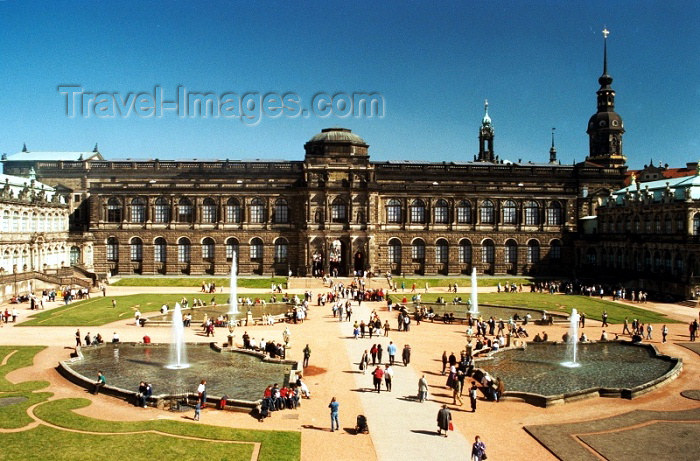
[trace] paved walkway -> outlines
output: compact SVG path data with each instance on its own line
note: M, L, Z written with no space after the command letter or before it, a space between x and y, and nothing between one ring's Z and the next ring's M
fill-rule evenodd
M352 332L352 322L338 322L341 337L347 337L344 341L347 352L351 358L356 387L352 390L359 393L379 461L403 460L407 458L419 460L461 461L468 458L472 446L458 430L451 432L447 438L437 435L437 413L442 405L432 400L421 403L416 400L419 376L411 365L404 367L401 358L402 345L398 345L391 392L386 392L383 383L381 393L373 392L372 365L364 376L359 370L359 362L364 350L369 350L374 343L381 344L384 351L383 358L384 364L389 362L387 350L390 341L397 341L391 333L389 337L381 337L353 339ZM368 320L372 309L380 307L384 303L363 303L360 307L353 305L353 317L359 320ZM397 325L391 315L387 315L390 322L392 328Z

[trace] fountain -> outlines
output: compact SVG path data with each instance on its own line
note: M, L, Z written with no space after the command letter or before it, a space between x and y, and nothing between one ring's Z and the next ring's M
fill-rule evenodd
M234 249L232 256L232 263L230 281L230 288L229 309L228 313L230 317L239 313L238 305L237 288L237 280L236 257L237 255Z
M574 307L571 312L570 319L570 324L568 332L567 345L567 353L566 357L568 359L560 364L563 366L569 368L576 368L580 366L578 362L578 329L579 315Z
M184 336L184 326L180 303L175 303L175 305L172 319L172 338L173 342L170 346L171 356L171 362L165 367L171 369L178 369L189 368L189 364L187 361L187 357Z
M471 275L471 289L470 304L470 308L469 312L473 318L477 316L479 312L478 307L478 299L477 290L478 290L476 269L477 268L473 267Z

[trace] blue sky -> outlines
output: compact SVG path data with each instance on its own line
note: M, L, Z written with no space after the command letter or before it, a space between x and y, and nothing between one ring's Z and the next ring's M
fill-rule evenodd
M348 127L368 140L372 160L469 161L478 150L478 129L487 97L496 133L495 149L502 159L547 162L551 128L556 126L556 144L562 164L583 160L588 153L587 120L596 110L595 92L602 69L602 27L608 27L609 73L613 76L617 110L625 122L624 151L632 168L638 168L652 159L677 166L700 159L700 1L515 1L391 2L182 1L56 2L0 0L0 43L3 84L0 90L0 152L16 153L25 141L30 150L66 151L91 150L97 141L105 158L156 158L303 159L303 144L323 127ZM384 99L384 118L263 116L255 125L231 118L161 116L66 117L66 97L58 92L59 85L78 85L88 92L110 92L126 98L129 93L150 92L159 85L167 97L176 94L178 84L192 91L248 93L296 93L305 107L316 93L380 92Z

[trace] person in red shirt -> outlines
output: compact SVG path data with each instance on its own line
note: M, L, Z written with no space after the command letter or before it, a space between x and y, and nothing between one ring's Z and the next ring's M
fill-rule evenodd
M380 366L377 366L373 373L373 377L374 387L377 392L380 393L381 386L383 375L384 377L384 372L381 368Z

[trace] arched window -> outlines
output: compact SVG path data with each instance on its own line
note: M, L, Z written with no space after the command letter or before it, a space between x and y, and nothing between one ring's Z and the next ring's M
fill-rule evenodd
M242 220L242 210L239 201L235 198L231 198L227 201L226 210L226 216L227 222L232 223L240 223Z
M9 232L9 231L11 227L11 221L10 214L9 210L4 210L3 212L2 225L2 231L5 232ZM33 215L36 216L36 214Z
M193 208L192 203L188 198L184 197L180 199L177 207L178 211L178 222L183 223L193 223L194 212Z
M435 259L438 264L448 263L449 253L449 248L447 240L443 239L439 239L436 243L435 252Z
M284 224L289 222L289 209L286 199L280 198L275 201L274 210L274 222L278 224Z
M40 232L44 232L44 231L46 227L46 215L43 213L39 214L38 227L37 231ZM16 226L18 224L19 220L19 216L18 212L14 212L13 217L13 231L17 231Z
M24 211L22 215L21 227L21 231L24 232L28 232L29 218L28 212Z
M413 262L422 263L425 261L425 242L421 239L415 239L412 244L412 258Z
M388 243L388 258L390 263L394 263L396 264L401 263L401 241L396 238L392 238Z
M680 233L684 233L685 231L685 216L682 214L678 214L676 217L676 232Z
M143 254L143 247L142 242L140 238L135 237L130 240L130 260L133 262L141 262Z
M410 217L411 223L425 223L425 205L423 201L419 199L415 199L411 204L410 209Z
M258 198L254 198L251 202L250 207L250 215L249 213L251 223L265 223L265 203L262 199Z
M562 224L563 218L562 207L559 202L552 202L547 209L547 224L551 226L558 226Z
M673 232L673 224L672 219L670 215L667 215L665 219L664 227L665 229L665 233L668 234L672 234Z
M511 239L511 240L506 241L505 245L504 262L507 264L517 264L517 255L518 247L517 242Z
M387 219L387 223L401 223L402 219L401 206L401 202L395 199L391 199L387 202L386 209Z
M108 261L118 261L118 257L119 253L118 248L118 241L115 237L111 237L107 239L106 250L106 257Z
M561 258L561 241L556 239L551 241L550 246L549 259L555 261L559 261Z
M263 242L260 238L256 238L252 239L250 243L250 260L262 260L263 256Z
M634 232L636 233L640 233L641 231L641 221L638 215L634 219Z
M332 222L337 223L347 223L347 207L345 202L341 197L337 197L332 201L331 208L331 218Z
M79 264L80 260L80 256L81 252L79 247L73 246L72 246L70 250L70 264L73 265Z
M468 200L463 200L458 203L457 209L457 224L467 224L472 222L472 215L471 204Z
M115 197L108 198L107 207L107 222L113 223L117 223L122 221L122 205L120 200Z
M494 243L491 239L487 239L482 242L482 263L493 264L495 259L495 248Z
M274 259L275 263L286 263L288 259L288 243L286 239L282 238L275 239L274 248Z
M677 253L675 257L675 269L678 275L679 274L683 274L684 270L684 261L683 256L681 253Z
M656 216L654 222L654 232L657 233L661 233L662 229L662 227L661 218L658 216Z
M140 197L135 197L131 202L131 222L138 223L144 223L146 220L146 200Z
M184 263L189 264L191 259L191 245L189 239L183 237L178 240L178 263Z
M239 243L237 239L233 238L228 238L226 241L226 257L228 261L232 261L235 253L237 261L238 260L239 250Z
M503 224L511 224L509 225L517 224L517 207L515 202L511 200L507 200L503 205L503 211L502 209L503 217Z
M459 243L459 263L464 264L471 264L472 258L472 247L471 242L467 239L462 239Z
M154 219L155 223L167 223L171 221L170 214L170 205L167 199L160 197L155 200Z
M539 207L537 203L533 201L527 201L524 206L525 216L525 225L532 226L540 224L539 217Z
M216 203L213 199L208 197L204 199L202 206L202 223L217 223L217 207Z
M215 246L215 242L212 238L206 237L202 242L202 259L206 261L214 261Z
M530 240L528 243L527 254L527 264L533 264L538 263L540 259L540 246L538 241L534 240Z
M700 235L700 213L696 213L693 218L693 235Z
M436 203L434 207L434 222L438 224L445 224L449 222L449 210L447 201L443 199L439 199Z
M494 224L494 204L490 200L486 200L482 202L480 209L480 219L481 223L486 224Z
M162 237L157 237L154 242L154 261L157 263L165 263L167 259L167 244L166 240Z

